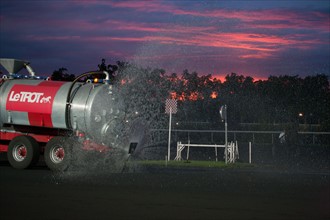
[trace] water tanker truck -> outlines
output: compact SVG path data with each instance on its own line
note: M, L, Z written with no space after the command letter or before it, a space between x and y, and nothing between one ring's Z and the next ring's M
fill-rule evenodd
M114 87L109 81L109 74L105 71L96 71L83 74L71 82L40 80L26 61L11 59L0 59L0 64L10 73L2 76L0 83L0 152L7 152L7 158L13 168L24 169L37 163L41 154L46 164L51 170L62 171L66 170L71 164L76 152L83 151L109 152L115 149L131 154L138 143L128 140L118 142L119 138L125 136L123 125L123 111L117 97ZM81 81L89 76L97 74L105 75L103 83L94 84L91 80ZM29 77L16 77L15 73L25 68L29 73Z

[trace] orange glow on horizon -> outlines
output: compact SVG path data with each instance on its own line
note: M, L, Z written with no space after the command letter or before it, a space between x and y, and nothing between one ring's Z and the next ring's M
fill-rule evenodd
M214 91L213 91L210 96L212 99L216 99L218 97L218 93Z
M198 93L197 92L193 92L193 94L192 92L188 98L189 100L193 101L197 101L199 97Z
M227 80L225 79L228 74L216 74L211 76L213 77L211 78L214 78L221 81L221 83L225 82ZM264 77L256 76L258 77L251 76L247 74L246 75L244 74L237 74L239 75L243 75L245 77L249 76L253 78L253 82L262 81L269 79L267 78L269 77Z
M177 99L177 93L175 92L170 92L170 98L173 99Z

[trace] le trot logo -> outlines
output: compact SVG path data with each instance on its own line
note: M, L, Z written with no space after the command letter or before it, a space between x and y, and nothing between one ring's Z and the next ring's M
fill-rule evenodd
M9 97L9 101L15 102L19 102L36 103L50 103L52 97L50 96L45 97L44 93L42 92L33 92L21 91L17 92L12 90L10 93Z
M6 109L10 111L32 112L37 113L47 113L47 114L52 112L52 107L54 99L59 87L39 85L27 85L15 84L11 89L8 94L7 99Z

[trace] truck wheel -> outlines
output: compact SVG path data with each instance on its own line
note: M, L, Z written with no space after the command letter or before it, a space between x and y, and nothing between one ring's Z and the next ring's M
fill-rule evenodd
M33 138L29 136L17 136L9 143L7 155L8 160L12 167L19 169L24 169L36 164L38 162L40 154L40 148L38 142Z
M47 165L51 170L56 171L64 171L68 169L71 163L72 153L71 155L72 149L72 142L69 138L65 137L53 137L46 145L44 155L44 159Z

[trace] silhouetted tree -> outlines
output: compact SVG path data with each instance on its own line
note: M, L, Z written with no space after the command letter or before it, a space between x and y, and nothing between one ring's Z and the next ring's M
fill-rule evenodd
M74 74L70 74L66 73L67 69L63 67L56 70L55 70L51 76L51 80L58 81L73 81L75 79L75 75Z
M165 99L170 97L178 99L178 112L175 118L180 121L187 122L208 122L216 127L220 125L220 120L219 109L221 105L226 104L228 108L228 120L231 124L231 128L239 127L241 123L255 123L269 125L277 123L283 124L283 128L293 124L297 129L298 113L302 113L303 117L299 123L321 123L324 128L330 128L330 102L329 81L326 75L309 76L303 79L297 76L271 76L266 80L254 81L253 77L231 73L226 76L224 82L213 78L210 74L206 75L201 75L196 72L191 73L185 69L182 74L173 73L171 74L166 74L165 70L159 69L142 68L127 62L117 61L115 69L118 73L118 84L121 96L125 103L128 114L134 114L135 111L145 113L145 118L149 119L159 126L166 126L165 114L164 113ZM183 128L193 128L191 126ZM158 124L157 121L163 121Z

